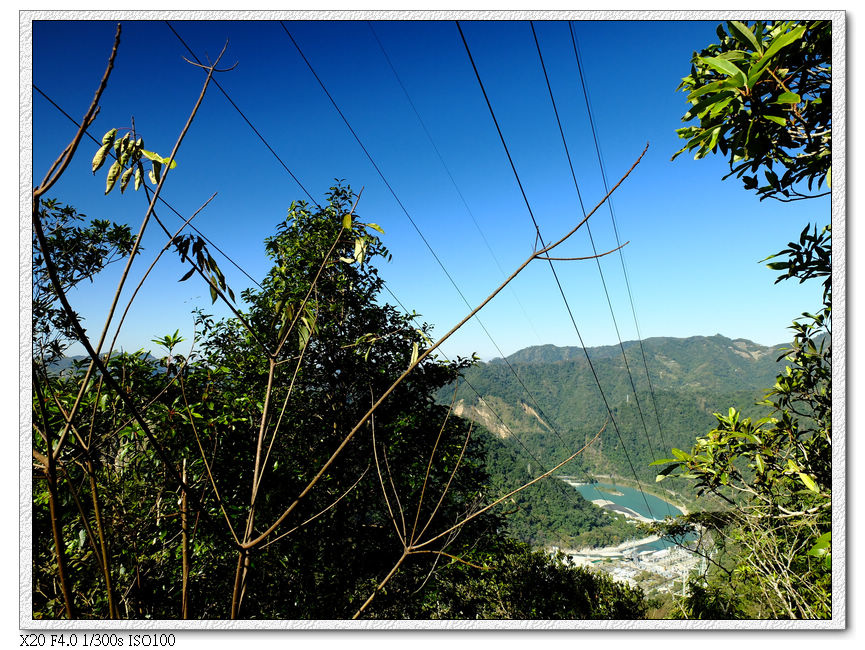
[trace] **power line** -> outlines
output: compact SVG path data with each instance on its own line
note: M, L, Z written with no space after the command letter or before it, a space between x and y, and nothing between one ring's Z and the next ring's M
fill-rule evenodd
M511 432L519 444L526 453L533 461L537 462L543 473L548 471L543 464L526 446L520 437L507 426L503 419L495 409L482 397L480 393L464 375L461 379L494 416L499 422L503 430ZM381 284L400 306L405 314L413 320L417 326L417 321L413 314L409 314L408 310L386 283ZM564 486L560 480L555 483L560 485L565 494L574 505L579 507L579 503L574 499L572 491ZM583 466L581 456L577 456L576 458L579 469L585 474L589 484L594 485L592 477L587 472ZM438 350L449 363L451 361L442 350ZM568 446L560 439L567 450ZM597 492L597 488L592 488Z
M566 297L552 261L548 260L554 278L587 359L588 364L594 377L609 415L626 456L626 458L638 485L648 511L653 519L654 517L628 453L617 424L602 388L598 377L576 323L575 318ZM535 227L538 239L543 247L546 246L515 166L488 96L482 82L480 75L461 27L458 20L456 24L478 82L496 128L532 221Z
M280 22L282 27L337 112L340 116L377 173L441 268L452 284L466 305L471 309L471 305L430 244L378 166L354 129L330 93L293 36L284 23ZM542 413L541 409L534 397L525 385L480 319L475 316L476 320L495 347L523 388L537 406L538 410ZM560 440L565 444L559 433L553 428Z
M260 284L242 267L236 262L216 244L190 222L187 226L195 231L203 239L215 250L225 257L228 261L250 280L262 289ZM80 124L34 83L33 88L61 113L75 125L80 129ZM160 195L159 200L165 206L179 218L184 221L184 217ZM96 144L101 146L101 142L94 137L85 129L84 134ZM109 155L113 158L114 156L113 152L109 151Z
M610 311L625 367L633 393L635 397L635 402L645 434L650 454L653 461L657 460L654 452L634 381L624 348L599 258L595 257L599 273ZM585 208L582 202L569 148L566 140L556 102L552 91L551 85L533 21L529 21L550 98L575 187L580 200L580 204L584 218L586 215ZM594 255L597 256L597 250L589 229L590 239Z
M352 126L343 113L293 36L281 21L281 25L307 66L361 148L385 185L396 201L464 302L470 310L471 305L432 247L391 186ZM479 317L475 316L475 319L510 369L517 380L535 404L539 412L543 413L539 404L510 363ZM568 447L555 427L551 427L564 446Z
M508 275L501 266L499 260L458 185L420 114L390 58L371 22L366 21L387 63L393 73L409 104L456 192L495 263L503 278ZM538 340L540 342L540 336L515 291L509 286L511 292Z
M603 185L606 192L607 182L605 168L593 116L581 63L577 41L573 27L573 23L569 21L569 29L583 93L602 177ZM643 361L659 432L665 449L669 448L664 437L652 383L650 376L634 303L624 259L624 254L620 247L619 253L631 308L634 320ZM612 199L610 199L609 208L617 244L619 239L613 208Z
M321 207L312 195L294 174L266 140L227 93L214 77L210 80L222 93L256 135L291 177L317 207L320 209ZM172 26L169 21L164 21L168 27L180 41L197 63L201 64L200 60Z
M387 62L432 147L471 219L487 247L499 270L503 275L507 275L502 268L500 263L469 206L428 129L395 68L371 22L366 21ZM506 356L488 333L487 333L500 355L502 359L534 404L540 416L545 420L551 423L550 427L563 445L567 450L568 446L560 435L551 418L546 415L535 397L525 384ZM515 292L511 291L529 323L534 328ZM479 399L483 401L482 397L476 392ZM479 322L486 333L486 328Z

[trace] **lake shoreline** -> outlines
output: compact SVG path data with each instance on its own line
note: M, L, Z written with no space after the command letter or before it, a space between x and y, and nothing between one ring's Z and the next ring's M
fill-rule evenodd
M605 475L606 481L601 480L601 478L596 476L591 477L598 483L604 483L616 485L620 483L624 486L633 489L641 489L646 494L657 498L680 510L682 515L686 515L690 514L689 509L682 503L676 503L669 499L674 498L681 501L681 496L677 495L671 496L668 491L660 491L645 487L631 479L625 477L614 475ZM570 485L574 487L578 485L589 485L589 483L581 482L565 481Z

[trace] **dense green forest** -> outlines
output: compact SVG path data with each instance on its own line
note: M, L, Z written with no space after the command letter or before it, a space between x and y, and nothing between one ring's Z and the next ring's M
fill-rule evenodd
M601 437L573 462L588 474L613 474L653 484L656 472L649 463L667 456L670 448L690 447L695 437L714 423L713 413L727 410L731 405L750 404L744 411L755 418L768 412L756 404L784 365L779 346L772 348L719 336L682 339L660 338L644 340L642 351L636 341L622 344L638 390L634 394L619 345L583 350L579 348L533 347L516 352L505 361L499 359L467 369L457 391L458 411L494 430L526 460L535 459L546 466L570 455L574 450L585 445L610 418L605 404L609 405L616 425L609 425ZM643 351L646 356L652 384L635 370L643 368ZM442 389L438 395L441 401L452 399L453 388ZM597 382L588 365L587 354L598 377Z
M534 547L554 546L572 549L613 545L640 535L636 527L623 516L596 507L571 487L556 478L539 482L514 495L503 505L503 529L511 536ZM544 472L534 455L530 457L523 448L510 444L479 427L485 443L484 467L488 473L491 492L495 494L509 492ZM566 465L562 471L567 471L572 465Z
M32 618L37 619L639 619L653 607L642 590L548 552L548 546L606 546L635 535L635 525L588 502L555 475L615 475L701 501L703 509L655 527L668 536L707 531L715 546L704 571L691 577L686 598L672 597L668 615L692 618L831 618L831 229L808 228L769 264L784 279L823 281L823 306L793 323L793 344L777 349L719 336L623 343L630 367L642 367L645 351L650 381L631 389L619 347L592 348L596 382L580 349L540 346L486 364L436 357L430 326L385 301L377 265L391 257L381 228L357 212L358 194L341 181L330 188L320 206L296 200L262 247L270 267L257 286L235 294L201 236L166 232L165 252L187 265L181 281L197 276L232 314L221 319L196 309L196 344L184 354L180 332L157 334L151 349L118 353L108 336L111 317L86 332L69 296L110 265L131 267L142 242L129 225L89 219L51 193L80 147L83 134L95 115L121 40L119 28L104 77L73 141L58 144L58 159L32 193ZM728 23L718 28L719 43L696 55L683 84L701 126L681 129L687 149L731 155L731 172L764 198L804 198L802 183L829 183L831 132L827 107L830 23ZM140 228L145 231L186 130L166 157L147 150L135 130L106 132L92 160L94 174L109 160L105 192L143 189L150 201ZM122 313L123 272L108 311ZM210 63L189 127L219 62ZM65 355L74 342L85 348L87 356L72 363ZM533 252L514 275L555 246ZM754 102L756 84L765 84L765 100ZM768 102L767 120L751 123ZM802 130L830 134L799 139Z

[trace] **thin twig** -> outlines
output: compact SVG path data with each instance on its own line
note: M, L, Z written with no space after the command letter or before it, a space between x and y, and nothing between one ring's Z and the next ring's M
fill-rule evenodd
M572 460L592 444L601 434L606 429L607 423L606 421L603 426L590 441L570 456L548 471L542 474L518 488L506 494L484 507L470 515L457 524L449 528L428 540L422 543L413 545L412 550L420 548L429 544L454 530L463 526L469 521L484 513L515 494L527 488L533 484L545 478Z
M118 22L116 30L114 43L105 72L88 110L82 119L82 123L73 139L66 147L58 159L54 162L40 185L33 190L34 211L39 198L51 188L63 174L70 163L84 133L99 111L98 104L106 87L113 68L120 41L121 26Z
M406 540L404 535L400 532L387 492L384 482L379 461L376 441L375 437L374 416L371 419L371 432L372 444L374 455L374 459L377 473L388 512L398 538L404 549L406 548Z
M262 545L262 549L294 532L315 520L337 505L343 499L359 484L369 470L369 464L358 478L347 490L328 506L290 530L283 533Z
M416 531L424 498L427 485L428 485L429 477L434 460L436 452L454 405L460 381L456 380L454 387L454 391L451 402L437 436L435 443L431 452L418 501L415 517L410 539L414 541ZM448 490L446 486L445 492Z
M646 152L647 146L630 168L578 225L557 241L541 250L533 253L497 288L473 310L432 346L424 351L382 394L376 402L356 424L316 474L288 507L274 522L269 528L256 538L247 543L248 549L257 546L283 522L314 487L359 430L369 419L378 406L383 403L403 380L422 362L483 308L531 263L537 256L546 254L571 236L599 209L630 174L639 163Z

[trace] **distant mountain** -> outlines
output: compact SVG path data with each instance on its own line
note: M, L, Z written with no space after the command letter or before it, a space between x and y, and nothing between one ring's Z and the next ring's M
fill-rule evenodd
M55 362L48 365L48 372L59 374L72 370L76 363L83 363L89 361L90 357L87 355L71 355L73 356L62 357ZM159 359L148 352L144 358L151 362L158 363Z
M645 380L645 365L649 366L649 375L655 387L676 389L688 386L721 390L741 388L743 382L756 388L770 385L782 364L776 361L787 345L763 346L746 339L732 339L718 334L714 336L697 336L685 338L655 337L640 341L628 341L623 344L588 348L588 356L593 363L612 363L626 372L622 354L623 348L632 373L639 372ZM585 350L580 347L562 347L551 345L526 347L506 358L512 364L541 364L575 363L588 369ZM496 358L489 363L506 365L504 359ZM646 357L646 365L643 360L643 353Z
M507 357L507 363L501 357L467 370L458 389L454 413L481 424L494 435L511 445L521 458L539 461L548 468L589 442L606 423L604 433L567 470L568 474L591 473L634 477L653 484L657 468L648 466L653 460L670 457L670 448L691 449L697 436L704 436L715 424L714 412L726 412L732 405L748 416L766 416L765 407L756 407L785 365L782 345L766 347L747 340L714 335L683 338L658 337L616 345L587 348L546 345L525 348ZM440 401L450 403L453 387L441 391Z

